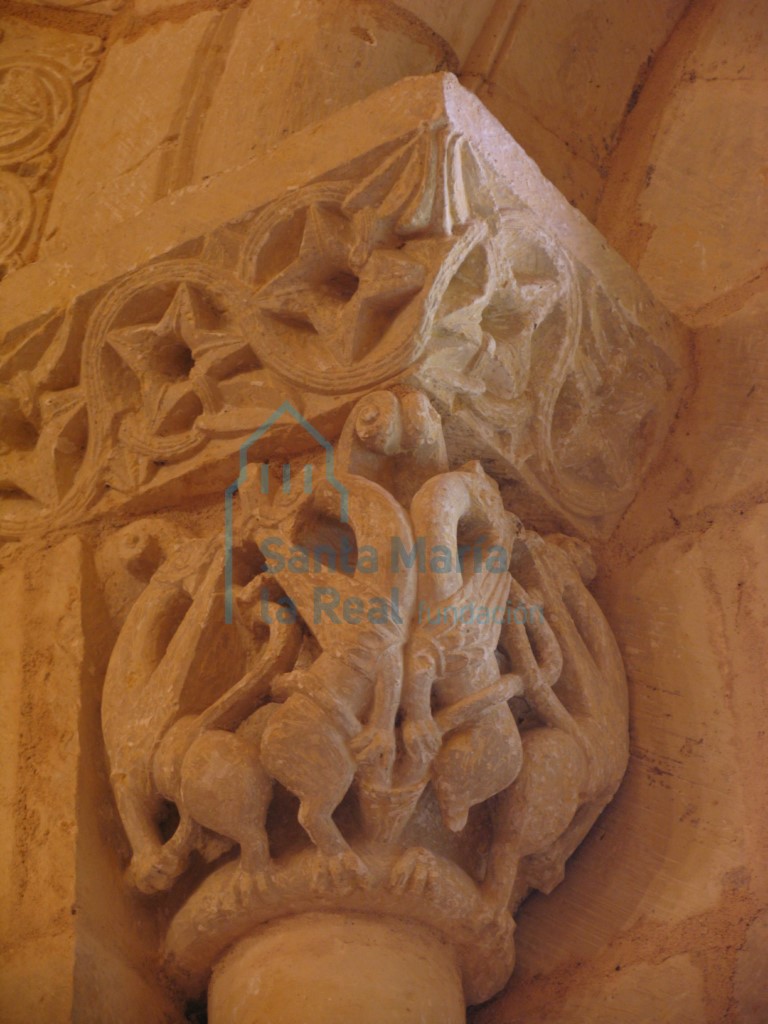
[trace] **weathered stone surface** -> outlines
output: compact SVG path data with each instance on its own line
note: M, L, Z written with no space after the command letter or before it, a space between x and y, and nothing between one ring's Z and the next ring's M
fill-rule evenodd
M635 103L654 54L664 43L686 6L684 0L667 0L628 10L610 0L575 4L566 0L547 5L525 4L511 20L493 61L481 74L471 68L467 84L474 84L478 95L539 165L545 175L591 219L597 211L605 175L627 108Z
M734 988L740 1019L744 1024L760 1024L768 1011L768 995L764 982L768 968L768 912L762 910L749 926L744 947L739 951Z
M645 1024L650 1021L662 1021L666 1024L695 1024L706 1019L705 979L691 956L682 955L668 958L658 964L638 964L623 968L619 963L590 985L582 983L569 986L567 990L536 1005L514 1007L502 1016L495 1016L492 1009L477 1018L489 1024L583 1024L587 1020L596 1024L615 1024L619 1020L628 1024Z
M210 101L188 180L193 183L243 164L265 148L408 75L424 75L441 69L458 70L450 49L421 22L407 17L394 3L351 3L347 0L311 0L278 8L268 0L259 0L244 11L232 39L220 81ZM354 71L343 79L337 75L337 62L342 58ZM244 91L251 97L247 105L238 102Z
M147 209L159 195L159 174L172 158L180 127L178 110L181 99L189 89L189 69L204 50L220 16L214 11L205 11L185 21L159 24L135 40L120 40L111 47L98 76L66 156L51 205L41 255L66 262L66 252L92 224L98 233Z
M11 948L4 953L3 965L0 969L0 1009L7 1024L41 1024L54 1020L67 1021L71 1019L73 999L73 943L71 935L64 931L54 935L40 934L19 948Z
M77 886L75 796L77 786L81 668L83 652L82 622L78 588L79 542L73 537L52 551L46 559L47 579L33 579L27 570L5 572L1 578L6 621L3 636L6 656L2 659L4 711L2 718L5 741L2 746L4 835L2 882L2 946L4 950L0 996L0 1016L13 1022L67 1019L72 1007L75 942L70 926Z
M460 64L464 62L477 38L481 35L493 10L494 4L493 0L480 0L469 7L454 3L450 0L397 0L397 6L403 10L412 13L424 22L450 46Z
M768 369L765 362L767 295L763 293L751 297L738 312L698 332L696 350L696 388L684 404L673 428L668 458L657 469L654 488L642 496L629 512L621 533L633 547L641 547L674 534L677 530L696 531L710 527L719 512L746 512L754 503L764 501L768 413Z
M768 261L768 244L763 230L766 206L765 181L744 175L744 168L760 164L768 154L768 104L765 82L738 78L728 82L709 81L691 69L691 81L667 115L669 121L661 126L661 135L652 158L656 170L641 199L639 215L643 222L656 227L642 256L639 270L666 304L686 318L744 284L762 271ZM728 197L738 190L744 198L744 219L734 223L728 212ZM677 216L661 227L659 209L675 205ZM736 252L724 243L723 232L735 232L741 243ZM688 275L690 264L699 264L704 272L698 280ZM681 153L687 154L685 177L680 178ZM701 124L711 124L714 128L702 139ZM706 181L706 187L693 188L693 182ZM689 279L685 289L680 288L682 278Z
M738 310L752 295L765 291L767 207L764 174L768 143L765 76L767 51L764 2L721 1L706 8L691 8L682 23L679 41L661 54L623 134L606 186L597 223L612 243L639 270L656 294L687 323L702 327Z
M4 819L0 900L2 967L0 971L0 1017L14 1024L72 1020L103 1021L112 1013L127 1022L143 1018L164 1022L176 1007L157 987L157 967L149 945L157 929L153 917L117 884L120 875L119 850L112 845L117 827L102 759L99 712L105 622L91 588L89 558L79 538L72 537L35 555L34 563L3 570L0 579L5 624L2 633L2 814Z

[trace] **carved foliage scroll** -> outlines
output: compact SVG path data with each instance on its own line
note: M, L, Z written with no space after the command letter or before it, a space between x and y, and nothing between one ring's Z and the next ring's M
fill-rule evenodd
M80 380L88 408L88 442L80 474L62 503L36 504L30 519L17 504L5 508L4 530L17 533L48 514L77 517L98 501L112 501L172 485L174 480L222 461L227 468L208 477L208 489L227 485L234 470L232 456L287 395L308 418L321 417L330 433L338 433L340 414L362 391L404 372L428 345L435 310L467 245L482 232L482 225L461 225L457 219L469 210L462 180L453 177L456 145L439 133L419 131L360 180L308 186L236 226L224 229L174 257L138 270L101 293L82 297L69 327L77 332L70 343L83 346Z
M77 491L75 484L84 461L88 440L88 416L79 377L80 355L71 319L53 316L10 340L0 364L0 489L3 517L0 521L8 532L18 529L20 522L29 527L46 522L48 509L64 507Z
M50 182L58 162L58 152L77 108L77 90L95 67L100 42L81 36L67 37L44 28L36 35L8 28L0 42L0 276L32 259L50 196Z
M419 375L447 419L447 431L482 437L493 454L494 466L500 476L519 480L547 506L563 513L581 526L626 507L667 429L679 368L662 338L651 338L635 319L634 311L623 307L522 207L491 216L487 235L470 254L443 302L432 344Z
M57 492L35 506L31 520L17 503L1 512L4 531L12 534L47 516L75 518L97 504L139 499L145 508L166 499L182 481L196 493L220 491L237 475L237 450L285 398L333 439L355 400L373 388L402 379L426 390L444 420L449 453L455 462L476 453L532 517L598 531L627 505L663 436L674 407L679 372L668 337L651 336L641 322L642 295L623 303L607 295L601 283L512 195L503 207L488 187L488 173L466 140L446 127L422 128L329 181L313 182L80 300L62 329L76 327L77 336L61 344L82 348L79 384L87 398L87 449L67 493ZM48 127L52 132L64 117L64 106Z

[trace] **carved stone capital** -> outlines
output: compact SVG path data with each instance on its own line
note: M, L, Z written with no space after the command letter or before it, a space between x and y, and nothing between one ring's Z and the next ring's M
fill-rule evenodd
M174 915L166 940L166 967L189 993L202 991L212 966L232 947L280 918L327 913L406 919L437 934L456 959L468 1003L483 1002L501 987L514 966L513 910L532 886L548 892L562 878L565 861L618 787L627 758L627 707L623 667L609 628L584 585L590 566L583 543L562 536L544 540L504 507L498 485L476 461L450 470L441 420L424 392L401 387L364 396L353 408L335 450L298 466L247 463L237 485L238 513L223 553L220 539L158 533L152 519L126 528L121 550L127 570L149 579L124 621L106 674L102 711L105 741L117 803L132 850L128 878L144 894L169 892L187 875L195 885ZM171 836L164 838L168 806L179 816Z
M125 883L164 906L169 922L163 950L165 969L190 998L203 993L213 970L219 1024L228 1021L231 986L286 919L357 922L396 961L388 921L427 935L436 971L475 1004L498 992L514 967L514 910L532 887L548 893L562 879L566 862L618 787L627 759L627 700L622 661L608 625L586 586L595 568L583 538L604 536L628 506L663 440L685 383L679 329L629 268L550 184L485 109L447 74L403 82L289 139L260 161L169 197L107 237L85 236L73 259L23 268L0 284L7 341L0 363L2 437L0 533L11 538L90 530L98 536L95 562L115 640L103 683L102 726L111 782L129 850Z

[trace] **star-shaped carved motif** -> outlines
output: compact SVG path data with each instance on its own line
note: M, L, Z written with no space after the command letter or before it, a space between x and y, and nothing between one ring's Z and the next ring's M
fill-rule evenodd
M360 222L353 223L319 204L308 207L303 233L295 258L259 291L259 307L279 323L294 327L305 334L305 341L317 344L323 355L342 367L349 367L363 359L382 338L395 315L422 287L426 278L425 267L404 250L373 248L372 235L360 231Z
M108 334L108 343L132 371L139 382L147 431L151 435L165 436L189 430L200 412L216 412L222 405L217 382L236 372L245 357L250 357L250 350L242 336L219 328L219 316L194 286L181 283L159 321L114 329Z
M83 458L87 439L87 422L83 397L79 386L48 391L44 385L44 359L36 368L16 372L6 383L0 383L0 492L8 499L32 500L45 507L54 507L71 486Z

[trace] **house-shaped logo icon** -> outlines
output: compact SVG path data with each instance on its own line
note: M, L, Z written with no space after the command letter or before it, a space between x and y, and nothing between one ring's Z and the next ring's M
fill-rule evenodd
M231 624L233 617L233 513L234 496L249 476L249 469L258 473L259 489L262 494L268 494L271 476L276 468L265 462L248 465L248 451L269 432L271 428L285 416L289 416L318 443L325 452L325 480L338 491L340 498L340 521L346 524L348 520L348 492L344 484L336 478L333 445L310 423L295 408L291 403L286 401L253 433L249 436L239 449L239 477L225 490L225 623ZM313 491L313 465L306 464L302 474L302 489L307 495ZM286 462L282 466L281 478L283 492L289 493L293 484L290 463Z

